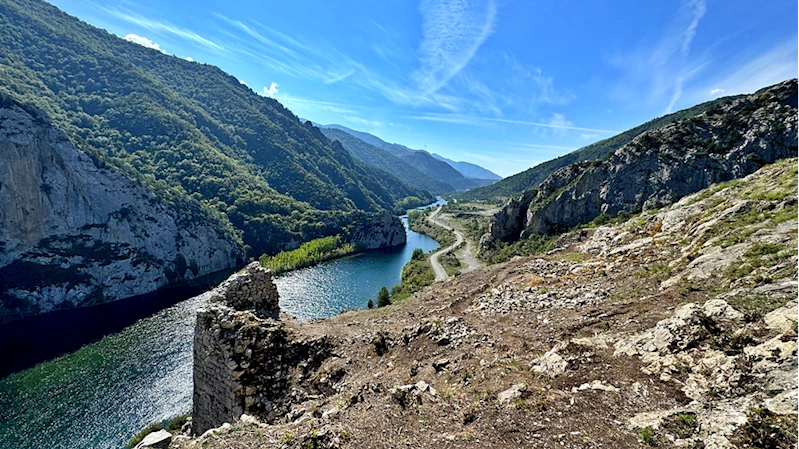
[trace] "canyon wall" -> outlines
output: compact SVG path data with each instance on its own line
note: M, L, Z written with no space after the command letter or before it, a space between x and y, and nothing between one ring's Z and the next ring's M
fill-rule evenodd
M159 200L145 188L115 171L97 166L90 157L78 149L65 134L55 127L44 113L33 108L5 103L0 109L0 322L56 310L93 305L152 292L168 284L184 282L240 264L244 258L243 248L217 224L199 211L191 216L179 213Z

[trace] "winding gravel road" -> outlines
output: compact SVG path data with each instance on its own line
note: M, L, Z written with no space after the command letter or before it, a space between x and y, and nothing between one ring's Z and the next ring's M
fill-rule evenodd
M449 246L436 252L431 256L430 261L436 276L436 282L445 280L449 277L443 267L438 260L440 256L455 249L465 240L462 233L445 223L436 219L441 210L441 206L427 218L433 224L454 232L456 236L456 242ZM465 248L459 259L466 264L466 268L462 272L472 271L482 266L478 260L473 255L470 242L466 241Z

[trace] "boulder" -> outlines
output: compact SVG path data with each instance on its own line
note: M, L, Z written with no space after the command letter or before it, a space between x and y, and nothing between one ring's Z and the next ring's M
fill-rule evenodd
M525 384L515 384L508 389L499 393L497 397L499 403L505 405L510 404L511 402L521 398L524 391L526 391L527 387Z
M167 449L172 441L172 434L164 429L154 432L147 435L136 447L136 449L143 449L147 448L158 449Z

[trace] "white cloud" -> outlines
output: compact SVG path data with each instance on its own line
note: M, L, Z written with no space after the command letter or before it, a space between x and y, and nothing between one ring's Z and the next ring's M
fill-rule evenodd
M143 46L149 48L156 50L162 53L166 52L160 48L159 44L156 43L145 37L140 36L135 34L128 34L123 38L126 40Z
M246 81L242 80L237 80L241 83L240 84L247 86L245 87L249 87L249 85Z
M580 131L598 134L618 134L618 131L580 127L576 126L571 122L567 120L563 114L553 114L552 118L547 122L538 122L498 118L473 116L460 114L448 114L426 113L422 115L409 115L404 117L409 119L447 123L469 125L471 126L484 124L491 122L524 125L557 130L557 134L562 135L566 131Z
M725 89L719 88L715 88L710 91L710 96L713 97L721 95L725 93L726 91Z
M278 84L272 81L268 89L265 85L263 88L263 94L269 97L274 97L278 92Z
M494 0L489 0L484 6L473 0L423 0L420 6L422 17L422 41L418 49L420 68L413 74L413 78L418 84L423 97L429 96L448 84L451 78L463 69L475 55L477 51L493 30L497 12Z
M600 135L595 133L583 133L579 135L582 140L592 140L596 139L600 137Z
M350 116L342 116L342 118L352 123L374 127L380 127L384 124L379 121L362 119L362 118L355 116Z
M555 134L559 136L565 136L568 129L573 128L573 123L567 120L566 119L564 114L557 113L553 113L553 117L549 120L548 124Z
M684 78L681 76L677 78L677 82L675 86L674 85L674 90L668 105L666 109L666 113L672 112L675 105L682 95L682 89L684 81Z
M689 21L680 35L680 48L679 55L684 62L688 56L694 36L695 37L697 28L699 23L706 11L705 0L689 0L681 7L679 20L683 26L685 21ZM686 77L681 75L676 77L676 83L673 88L672 96L666 109L666 113L672 112L676 104L682 96L683 84Z
M188 56L185 59L189 62L194 62L194 59L192 57Z
M669 113L678 106L685 90L683 86L711 60L707 54L692 56L691 51L693 42L699 29L700 22L707 12L705 0L683 0L674 17L668 24L664 32L656 42L644 42L630 53L617 55L609 62L627 74L618 81L613 93L622 101L642 101L641 92L649 92L648 98L643 98L654 104L666 104L664 113Z

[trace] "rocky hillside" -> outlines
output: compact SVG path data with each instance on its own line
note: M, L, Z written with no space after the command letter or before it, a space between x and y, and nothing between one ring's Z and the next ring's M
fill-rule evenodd
M145 188L113 170L99 167L83 153L40 111L15 105L0 106L0 321L56 310L105 302L151 292L169 283L183 282L241 264L244 259L244 249L231 230L208 218L198 207L192 214L166 205Z
M518 195L527 190L536 188L554 172L573 163L588 161L596 161L605 159L638 136L647 131L663 127L681 120L694 117L706 111L717 108L736 100L742 96L729 96L699 104L690 108L662 116L612 137L594 143L554 159L542 163L490 185L459 194L458 199L462 201L493 201L499 199L505 199Z
M561 236L549 254L521 258L431 286L401 304L368 311L349 312L327 320L299 324L286 315L274 320L274 297L268 288L253 288L269 274L242 274L221 287L214 302L199 312L198 335L206 350L199 352L200 401L195 401L196 436L158 434L172 448L267 448L346 447L497 448L520 447L562 448L611 447L795 448L797 441L797 162L795 158L767 166L745 178L715 185L661 210L643 212L624 223L574 231Z
M606 160L573 164L555 172L537 188L511 200L491 221L490 240L513 241L535 235L552 235L592 221L601 216L610 218L668 205L687 195L716 183L746 176L766 164L797 155L797 81L790 80L709 110L696 116L645 132L620 148Z

